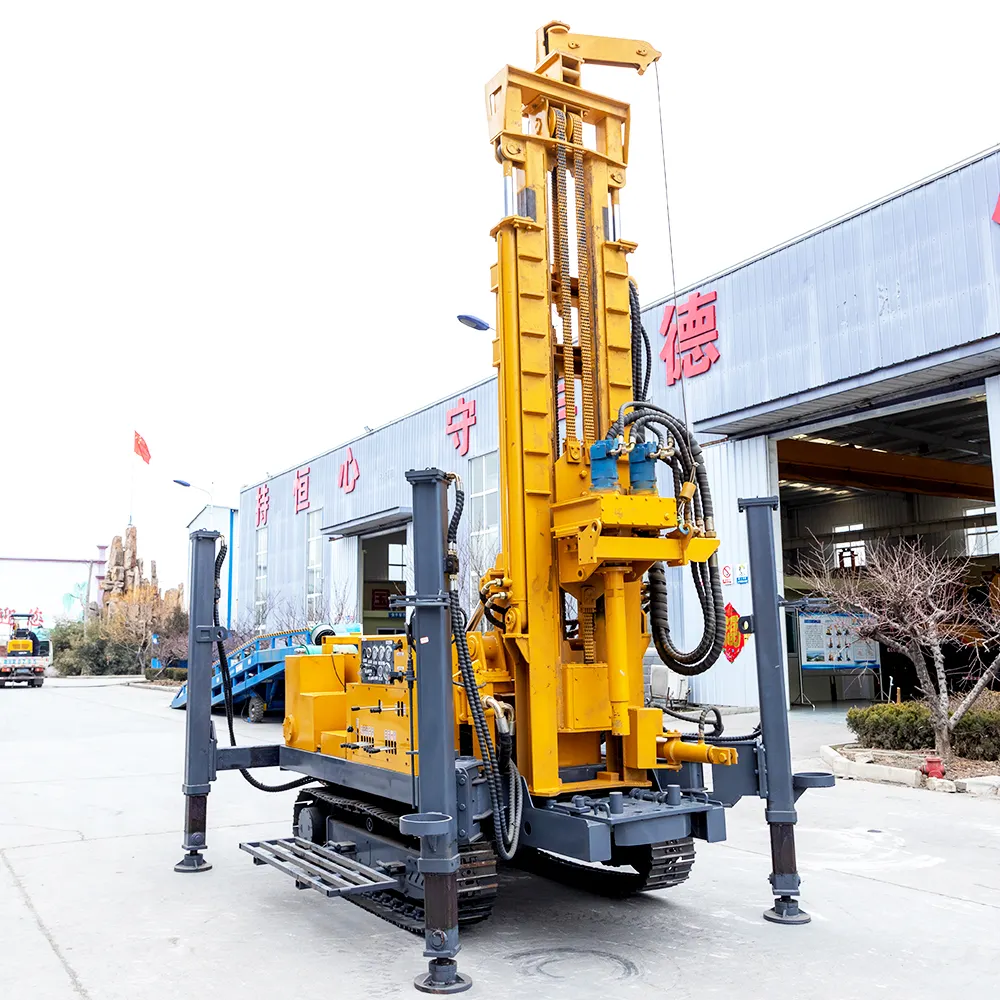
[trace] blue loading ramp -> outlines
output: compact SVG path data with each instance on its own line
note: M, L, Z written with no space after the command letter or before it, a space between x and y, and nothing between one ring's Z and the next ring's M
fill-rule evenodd
M255 637L236 648L228 657L233 690L234 707L241 705L255 693L262 698L269 708L283 708L285 656L307 653L319 653L321 647L309 644L315 629L304 629L271 633ZM221 667L217 659L213 665L212 707L222 706L224 702ZM185 682L171 702L171 707L177 709L187 708L187 686Z

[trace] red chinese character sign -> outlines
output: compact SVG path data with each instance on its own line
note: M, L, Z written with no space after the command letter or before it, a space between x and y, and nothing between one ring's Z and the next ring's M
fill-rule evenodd
M7 607L0 610L0 623L8 626L13 629L16 625L19 627L25 627L24 618L16 620L14 616L18 613L16 609ZM30 619L27 623L27 627L32 628L39 628L43 626L44 622L43 611L37 607L25 613L30 614Z
M725 607L725 614L726 626L723 653L728 661L732 664L743 648L747 638L739 629L739 622L740 616L731 603L727 603Z
M565 379L559 379L557 383L557 416L559 420L566 420ZM574 418L578 414L578 409L574 404L573 414Z
M294 507L296 514L309 509L310 504L309 497L309 483L310 467L306 467L296 471L293 489Z
M345 459L341 464L339 469L338 486L346 493L350 493L354 490L360 475L359 465L353 454L352 448L348 446Z
M690 378L706 373L721 356L716 344L718 333L716 326L716 291L703 294L696 291L691 294L687 300L676 307L668 305L665 309L659 333L666 338L660 357L666 364L667 385L671 386L682 378Z
M452 437L454 446L462 457L468 454L470 444L470 430L476 423L476 400L466 402L464 397L460 397L456 406L446 412L446 435Z
M256 527L266 526L269 508L269 488L267 484L263 484L257 488L256 523Z

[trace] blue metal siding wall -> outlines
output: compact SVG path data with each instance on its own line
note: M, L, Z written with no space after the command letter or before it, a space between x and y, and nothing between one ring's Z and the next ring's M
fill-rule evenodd
M717 346L722 357L707 373L684 381L689 417L694 423L1000 333L1000 297L996 283L1000 262L1000 226L990 220L1000 193L1000 151L989 155L695 287L700 292L716 291ZM657 361L652 381L654 399L678 413L682 411L680 385L666 387L664 363ZM666 306L663 300L643 310L643 322L658 354L665 340L658 333ZM681 303L694 288L677 294Z

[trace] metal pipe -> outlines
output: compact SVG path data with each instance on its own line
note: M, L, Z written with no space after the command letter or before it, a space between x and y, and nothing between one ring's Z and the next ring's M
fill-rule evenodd
M753 634L755 639L762 741L764 746L767 774L767 801L765 817L770 826L772 865L770 880L775 898L773 908L764 913L764 918L774 922L796 924L809 922L810 917L799 908L797 898L801 881L797 871L794 838L794 825L797 820L791 763L787 697L781 637L778 582L773 520L779 501L777 496L738 500L739 511L747 513L751 595L753 604Z
M412 633L416 650L417 717L420 765L418 784L420 812L400 818L400 832L420 837L421 849L417 868L424 878L425 955L429 960L428 973L418 976L413 983L419 991L433 993L460 992L472 987L472 980L459 974L455 958L459 950L457 875L459 864L454 733L455 729L451 646L452 618L445 573L448 518L447 499L448 475L437 468L406 472L406 478L413 488L413 515L415 607Z
M202 851L206 848L207 800L215 775L214 760L215 735L211 715L213 646L217 633L213 623L214 601L214 569L218 531L198 530L190 534L191 554L187 697L185 725L185 760L182 790L186 798L184 832L182 845L186 855L173 868L182 873L206 871L213 866L203 858Z
M604 595L609 699L611 704L612 735L630 735L629 715L628 638L625 603L624 570L618 566L603 570L605 585Z

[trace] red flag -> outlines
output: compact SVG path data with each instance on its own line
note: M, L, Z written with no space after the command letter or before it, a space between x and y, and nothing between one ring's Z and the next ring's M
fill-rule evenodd
M134 450L137 455L141 457L147 465L150 461L150 451L143 437L136 430L134 438Z

